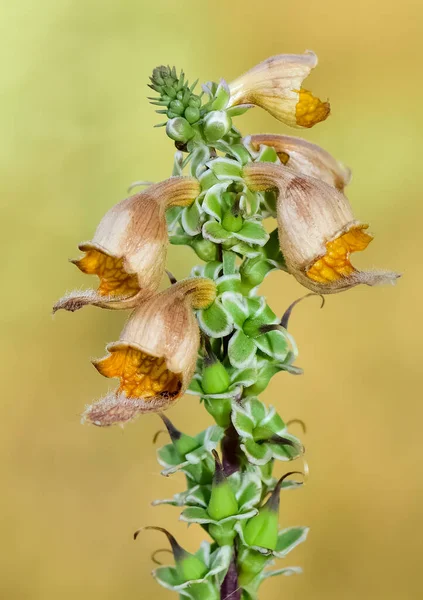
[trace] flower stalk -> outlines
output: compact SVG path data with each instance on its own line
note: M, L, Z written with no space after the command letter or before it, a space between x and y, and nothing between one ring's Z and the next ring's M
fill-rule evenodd
M289 274L312 292L303 297L344 291L360 284L393 283L399 275L389 272L360 272L351 265L350 253L365 249L372 239L366 225L355 219L344 191L351 178L350 170L317 145L292 136L268 134L242 136L234 123L238 116L257 105L288 126L308 128L327 119L331 106L315 97L301 85L318 61L314 52L301 55L280 55L267 59L228 85L225 81L206 83L198 93L175 68L160 66L153 70L150 87L157 95L150 99L165 120L160 124L176 148L172 176L117 204L103 217L92 240L78 246L86 255L74 262L83 273L98 275L99 289L68 294L53 307L73 312L89 304L102 308L132 310L118 341L107 346L108 355L92 363L101 375L119 380L117 388L85 409L82 420L100 427L123 425L148 412L159 413L169 435L169 443L158 450L158 460L166 477L180 470L186 476L186 489L169 499L154 501L154 505L168 504L182 508L181 521L199 524L209 537L194 555L188 552L163 528L150 527L166 534L172 549L175 565L161 566L152 573L160 585L192 600L258 600L261 583L270 576L300 573L298 566L272 570L271 566L305 540L309 529L303 526L280 528L284 493L304 485L289 477L303 471L291 470L277 480L273 471L278 462L302 461L304 446L289 427L274 406L268 406L258 398L275 375L303 373L295 363L299 352L287 324L293 309L300 300L285 300L273 312L259 288L272 270L281 278ZM164 413L185 394L199 398L215 423L200 433L180 431ZM179 283L168 272L170 284L159 292L165 269L168 244L189 246L202 261ZM273 398L279 411L280 398Z

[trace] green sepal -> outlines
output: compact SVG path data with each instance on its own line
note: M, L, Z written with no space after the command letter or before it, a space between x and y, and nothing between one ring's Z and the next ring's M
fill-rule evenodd
M227 231L223 227L219 222L210 220L203 224L202 232L204 237L212 242L219 244L225 241L230 239L232 237L232 233Z
M247 243L256 245L260 246L264 246L269 239L269 235L262 226L260 222L256 221L250 221L246 220L241 229L237 231L235 235L238 239Z
M227 312L222 305L219 296L209 308L197 312L197 316L200 327L207 336L214 338L221 338L231 333L233 326L232 320Z
M254 362L256 351L256 344L239 329L230 339L228 347L228 355L230 363L235 367L239 369L251 366Z
M220 110L226 108L230 97L230 93L228 85L225 80L222 79L219 84L215 93L213 101L211 106L212 110Z

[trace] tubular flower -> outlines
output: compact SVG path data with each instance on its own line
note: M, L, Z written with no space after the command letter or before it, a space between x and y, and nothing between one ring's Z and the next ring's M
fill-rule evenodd
M128 422L141 413L165 410L182 396L189 384L195 370L200 340L199 328L193 310L208 307L216 298L216 286L212 280L204 278L191 278L177 283L142 303L133 311L120 336L120 340L107 346L109 355L92 363L101 374L107 377L120 379L120 384L117 390L86 409L83 418L96 425L105 426Z
M283 54L271 57L257 65L231 83L229 87L230 91L229 107L248 104L259 106L267 111L278 120L290 126L298 128L309 128L326 119L330 112L330 106L328 102L323 102L302 87L303 81L318 63L317 56L310 50L301 55Z
M273 147L281 162L293 171L319 179L335 187L342 192L351 180L351 171L341 163L334 158L331 154L319 146L301 138L287 135L261 134L248 136L244 140L244 144L254 152L258 152L261 145Z
M385 283L392 283L400 276L396 273L384 271L361 272L355 269L350 262L350 253L364 250L373 238L365 230L369 227L354 218L348 199L334 187L316 178L298 174L282 165L270 163L250 163L244 167L244 177L248 186L254 191L274 189L278 190L277 211L278 229L280 246L289 272L304 286L318 293L328 294L345 290L359 284L374 285Z
M108 211L101 221L91 241L80 244L78 248L86 254L83 258L72 261L83 273L98 275L100 282L98 290L74 291L59 300L53 307L53 313L62 308L73 312L88 304L112 309L133 308L141 301L151 296L157 289L164 271L168 241L165 213L168 208L175 206L189 206L200 192L200 185L196 179L188 177L172 177L167 180L150 186L142 192L125 199Z

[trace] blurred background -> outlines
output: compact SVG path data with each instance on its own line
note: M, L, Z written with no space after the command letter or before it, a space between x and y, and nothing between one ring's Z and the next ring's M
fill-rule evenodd
M160 424L157 415L148 415L126 428L103 430L80 425L79 416L85 404L102 395L111 383L97 374L88 359L103 356L105 343L116 339L126 316L92 308L51 318L51 306L65 291L91 283L66 260L78 256L77 243L90 238L105 211L126 195L126 187L136 179L162 180L170 175L173 149L163 130L152 127L160 118L146 100L148 76L155 65L169 62L185 70L190 80L232 79L269 55L314 49L321 62L307 83L317 96L331 99L332 117L301 135L321 145L352 168L354 177L348 192L357 216L370 223L376 240L354 264L397 270L405 274L395 288L360 288L328 298L323 311L312 298L296 308L290 328L298 343L304 376L278 375L264 395L287 419L301 417L309 428L304 440L312 476L304 489L282 495L281 523L285 526L300 524L311 526L309 540L286 559L285 565L302 565L304 575L270 580L262 589L262 600L411 599L420 598L423 514L421 360L422 140L421 79L423 4L418 0L357 0L296 3L272 0L262 3L218 0L213 3L154 1L51 0L1 2L1 41L0 150L2 221L2 398L0 446L2 476L0 597L10 600L107 600L175 597L151 579L151 551L166 544L158 533L147 531L134 544L131 533L145 524L166 526L193 552L203 534L178 522L178 508L149 506L152 499L167 497L183 488L182 477L161 478L152 439ZM280 313L305 291L288 274L272 273L263 287L275 312ZM176 425L193 434L211 421L193 397L186 397L169 414ZM296 134L257 108L236 121L244 133L268 132ZM177 248L170 253L169 267L179 279L188 273L196 258L190 250Z

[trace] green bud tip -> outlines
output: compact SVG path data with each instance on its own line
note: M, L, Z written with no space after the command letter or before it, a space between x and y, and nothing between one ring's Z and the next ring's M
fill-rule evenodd
M262 547L271 550L275 550L277 544L278 534L278 517L280 502L280 491L283 481L288 477L295 474L305 475L302 472L294 471L287 473L280 478L268 500L259 510L257 515L248 520L244 529L244 538L248 545Z
M205 393L210 394L217 394L225 392L228 388L230 383L230 377L222 363L217 358L211 348L210 341L205 337L204 345L205 353L203 362L202 381L202 387Z
M203 578L207 572L208 568L203 561L194 555L189 553L180 546L172 534L163 528L155 526L147 526L134 532L134 539L137 539L138 534L143 530L154 530L159 531L165 534L170 544L174 558L177 571L182 583L184 582Z
M163 413L158 413L166 427L172 442L174 446L180 455L184 457L188 453L199 447L199 445L196 439L181 432L176 428L173 424Z
M238 513L238 505L235 494L231 486L227 480L223 467L217 452L213 449L212 453L215 461L215 471L212 483L212 487L210 499L207 510L211 518L218 521Z

